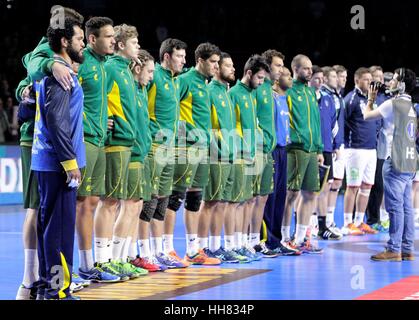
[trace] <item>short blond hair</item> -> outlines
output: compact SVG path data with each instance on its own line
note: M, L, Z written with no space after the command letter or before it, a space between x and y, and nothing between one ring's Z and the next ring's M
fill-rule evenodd
M115 42L115 48L118 52L118 43L121 42L126 45L127 40L138 37L138 33L136 27L134 26L129 25L125 24L121 24L114 27L115 35L114 34Z

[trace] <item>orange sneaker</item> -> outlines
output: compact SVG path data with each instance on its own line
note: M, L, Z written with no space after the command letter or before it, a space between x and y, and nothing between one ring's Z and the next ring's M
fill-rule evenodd
M356 227L354 223L352 223L347 226L348 231L348 235L352 235L357 236L364 235L364 233L360 228Z
M376 230L372 229L369 225L365 223L361 223L361 224L358 228L363 232L366 234L376 234L379 232Z
M172 251L167 254L176 260L184 264L185 267L189 267L190 266L190 262L189 262L184 259L180 258L177 254L175 250Z
M194 265L219 265L221 264L221 260L217 258L211 258L206 255L202 249L200 249L198 253L191 257L186 254L185 256L185 260Z

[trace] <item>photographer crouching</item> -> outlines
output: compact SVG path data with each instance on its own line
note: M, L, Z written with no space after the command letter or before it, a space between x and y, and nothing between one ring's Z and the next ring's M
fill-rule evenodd
M414 222L414 215L411 196L412 182L416 172L418 155L416 149L417 117L410 94L415 90L416 76L412 70L401 68L395 71L393 78L390 82L390 88L386 91L394 96L373 110L373 106L379 89L384 85L378 82L371 83L368 94L368 103L363 115L365 120L374 120L383 119L383 125L386 143L386 155L382 173L384 182L385 207L390 217L390 228L389 232L390 238L384 251L370 257L375 261L400 261L405 260L414 261L414 239L415 235Z

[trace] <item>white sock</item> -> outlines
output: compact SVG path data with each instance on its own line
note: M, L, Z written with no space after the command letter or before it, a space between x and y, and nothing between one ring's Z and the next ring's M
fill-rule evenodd
M225 250L230 251L234 249L235 249L235 236L233 235L225 235L224 238L224 242Z
M235 244L235 248L238 249L242 248L243 244L242 232L235 232L234 234L235 242L234 240Z
M310 218L310 228L314 228L318 227L318 216L313 214Z
M187 253L187 255L191 257L197 254L198 252L198 245L199 247L198 241L197 234L186 234Z
M335 207L328 207L327 211L326 220L326 226L329 227L333 224L334 224L334 215Z
M358 227L363 223L365 214L364 212L356 212L355 214L355 218L354 223L356 227Z
M88 249L90 250L79 250L79 262L80 270L86 272L90 270L94 267L93 256L92 249Z
M150 240L151 240L151 244L153 255L157 255L156 256L162 253L162 237L151 237Z
M259 244L260 242L260 233L250 233L250 245L253 247Z
M125 243L127 239L128 238L117 237L119 236L113 236L112 241L112 259L115 260L121 259L121 258L123 255L123 251Z
M209 249L213 252L217 251L221 246L221 236L210 236L209 239Z
M243 247L247 247L249 243L248 238L248 237L247 233L242 233L242 245Z
M289 242L291 238L290 233L290 228L292 227L288 226L282 226L281 228L282 242Z
M140 239L142 240L138 240L139 254L141 258L143 258L150 257L151 255L150 240L148 239Z
M346 227L353 222L353 213L344 213L344 227Z
M384 209L380 208L380 221L383 222L387 221L389 220L389 216L388 212ZM419 211L419 209L415 209L415 211L417 210ZM415 214L419 214L419 212L418 212Z
M132 237L127 237L124 244L122 252L120 258L123 262L126 262L129 256L130 247L131 245Z
M173 240L173 234L163 234L162 240L163 242L163 250L165 254L167 254L172 251L174 251Z
M39 263L38 258L37 249L25 249L24 252L25 259L24 272L23 285L27 288L32 287L33 283L39 280Z
M299 245L303 243L305 238L308 227L308 226L297 224L296 229L296 241L295 241L297 245Z
M129 248L128 256L130 260L135 260L138 254L137 242L131 240Z
M104 263L109 261L109 254L110 240L107 238L95 238L94 244L95 260L96 262L100 263Z
M203 237L205 238L198 238L199 248L201 249L208 248L209 244L209 240L208 237Z

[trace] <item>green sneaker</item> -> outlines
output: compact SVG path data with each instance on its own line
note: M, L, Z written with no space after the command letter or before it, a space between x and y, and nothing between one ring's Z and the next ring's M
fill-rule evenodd
M105 272L109 273L116 276L120 277L120 281L126 281L130 279L131 278L127 275L119 271L119 268L116 268L112 262L105 262L107 263L102 263L97 265L97 267L98 267Z
M115 265L115 269L121 273L127 275L130 279L134 279L139 277L140 275L136 272L135 272L133 267L131 263L116 260L112 260L111 263L114 267Z
M138 274L140 275L138 276L143 276L148 275L149 271L146 269L145 269L138 267L134 266L131 262L128 263L132 266L132 270Z

